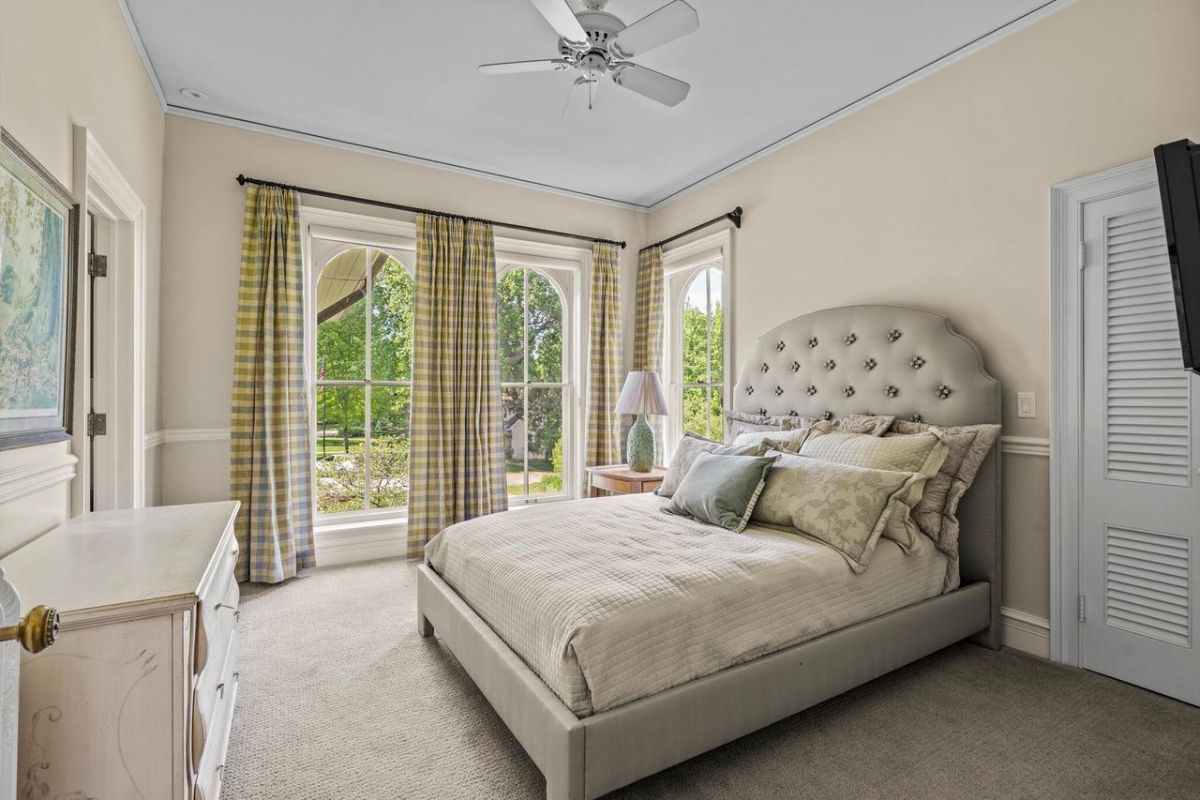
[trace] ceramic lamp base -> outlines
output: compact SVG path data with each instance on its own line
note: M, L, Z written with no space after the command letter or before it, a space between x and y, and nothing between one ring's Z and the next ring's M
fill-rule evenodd
M655 452L655 439L653 430L643 414L639 414L629 432L627 442L627 462L630 470L637 472L648 472L653 468Z

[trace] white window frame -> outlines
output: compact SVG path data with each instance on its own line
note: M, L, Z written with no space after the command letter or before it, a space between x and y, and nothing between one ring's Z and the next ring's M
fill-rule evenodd
M563 451L564 461L563 492L552 497L509 500L511 506L570 499L579 496L583 472L582 407L586 336L582 323L588 317L584 289L589 283L591 256L589 249L497 236L495 242L497 276L514 267L534 268L551 279L552 284L565 294L563 307L564 343L564 390ZM364 247L388 251L413 274L416 262L416 222L317 208L305 207L301 212L302 249L304 266L305 349L305 377L310 399L315 410L316 358L315 289L320 270L330 257L347 248ZM379 533L379 528L402 528L407 525L408 507L318 514L315 491L312 499L319 547L322 538L352 534L366 536ZM310 414L310 442L316 439L316 413ZM364 424L369 426L369 409L365 410Z
M504 237L496 237L497 278L516 268L530 269L545 277L558 292L562 301L564 342L562 384L502 382L502 386L522 385L528 388L562 388L563 392L563 487L562 492L544 496L509 496L510 507L571 499L579 496L583 466L582 420L583 414L584 359L581 354L587 338L582 322L586 318L583 297L590 271L590 249L542 243Z
M379 219L349 215L357 219L327 218L335 212L313 211L302 214L305 250L305 351L315 357L306 359L306 380L312 409L315 413L317 392L320 386L335 388L341 386L364 387L364 450L369 460L371 443L371 418L370 389L374 384L383 387L411 385L412 381L379 381L359 379L340 379L318 380L316 357L315 290L321 268L332 258L345 251L360 248L385 252L398 260L415 280L416 241L415 232ZM314 517L320 525L373 520L407 520L407 507L356 510L325 514L317 511L315 490L313 494ZM365 337L364 375L371 361L371 343L369 333ZM310 417L310 441L316 441L317 416L314 412ZM372 302L372 276L368 273L365 302Z
M734 365L733 352L733 271L730 230L723 230L663 251L664 280L664 343L663 374L668 378L668 414L664 452L669 460L675 445L683 435L683 408L682 331L681 324L683 305L688 287L696 274L711 267L722 271L723 350L724 362L723 389L723 407L728 409L731 403ZM723 429L713 432L716 439L723 439Z

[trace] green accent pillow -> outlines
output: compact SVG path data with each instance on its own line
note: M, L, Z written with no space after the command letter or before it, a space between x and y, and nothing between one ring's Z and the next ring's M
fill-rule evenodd
M722 455L738 455L759 456L776 445L774 441L758 439L741 443L737 442L725 445L691 433L685 433L676 447L666 475L655 493L664 498L671 498L690 470L696 458L702 453L710 453Z
M760 457L700 453L678 487L665 511L723 527L735 532L741 532L746 526L766 480L766 476L776 460L776 456Z

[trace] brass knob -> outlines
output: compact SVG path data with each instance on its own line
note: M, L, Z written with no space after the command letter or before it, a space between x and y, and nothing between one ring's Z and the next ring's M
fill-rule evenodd
M37 653L54 644L58 636L60 617L56 609L43 605L35 606L16 626L0 627L0 642L18 639L25 650L31 653Z

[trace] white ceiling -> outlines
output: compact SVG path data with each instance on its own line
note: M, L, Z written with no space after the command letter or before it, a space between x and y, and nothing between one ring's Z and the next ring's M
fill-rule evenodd
M476 71L478 63L556 57L556 35L528 0L204 0L124 0L169 107L209 113L645 207L654 204L1003 27L1053 3L1042 0L691 0L700 17L700 31L638 57L637 62L692 83L691 95L676 108L666 108L604 80L589 113L578 91L564 119L561 115L575 71L485 77ZM629 23L664 4L667 0L611 0L607 9ZM194 100L179 93L184 87L205 91L206 100Z

